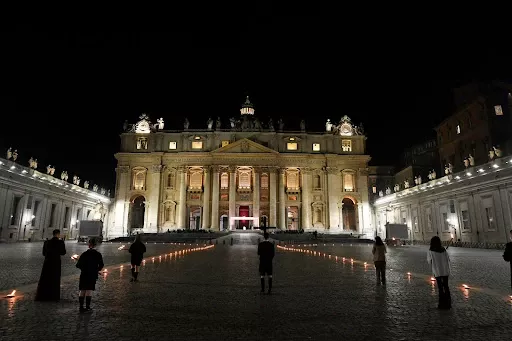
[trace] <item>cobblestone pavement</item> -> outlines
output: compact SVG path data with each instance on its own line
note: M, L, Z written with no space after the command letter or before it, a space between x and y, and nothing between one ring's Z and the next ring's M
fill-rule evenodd
M33 303L33 287L27 286L22 292L22 297L0 300L0 340L279 340L478 340L509 340L512 334L512 306L505 294L483 286L501 280L501 260L478 250L450 249L456 277L479 279L473 272L485 272L487 279L480 288L461 290L455 282L451 284L454 308L450 311L437 311L436 288L429 282L423 247L390 248L387 287L376 287L373 268L362 263L370 261L369 246L329 246L307 247L322 255L279 249L274 262L274 289L272 295L260 295L255 242L259 236L244 235L233 246L220 243L213 248L147 260L140 276L140 282L130 283L128 267L110 266L108 273L99 280L93 301L93 313L80 315L77 311L77 275L65 276L62 281L62 300L58 303ZM355 258L354 264L342 260L342 256ZM404 272L410 268L410 279Z
M33 243L22 243L0 244L0 292L22 285L38 282L44 260L42 253L43 242L35 242ZM115 264L123 262L129 262L130 257L128 251L119 251L118 248L122 245L130 246L129 244L111 243L107 242L99 245L97 249L102 253L105 264ZM62 276L76 274L75 262L70 257L74 254L80 254L87 250L87 246L84 242L79 244L74 241L68 241L66 244L67 255L61 257L62 267ZM147 256L157 255L169 249L181 247L179 245L171 244L157 244L149 243L147 249Z

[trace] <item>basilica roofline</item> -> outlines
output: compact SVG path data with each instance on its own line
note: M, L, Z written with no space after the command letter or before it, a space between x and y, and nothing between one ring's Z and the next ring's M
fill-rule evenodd
M281 131L266 131L250 130L242 131L227 129L214 130L202 129L191 129L187 130L162 130L151 132L151 134L192 134L196 133L205 134L213 134L226 133L235 134L233 133L246 134L255 133L269 135L279 135L316 136L328 136L346 138L361 138L366 140L368 138L364 135L345 135L333 134L330 132L309 132L289 130ZM150 133L134 132L124 132L119 135L146 135Z

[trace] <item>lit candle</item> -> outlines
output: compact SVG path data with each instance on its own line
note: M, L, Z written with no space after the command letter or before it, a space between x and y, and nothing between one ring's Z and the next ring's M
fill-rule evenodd
M436 280L434 277L432 277L429 279L433 282L437 281Z
M10 298L15 297L16 290L13 290L11 293L6 296L6 297Z
M118 250L122 250L126 248L125 247L127 246L123 245L119 247Z
M462 285L465 289L469 289L470 287L468 285L464 284Z
M71 256L71 259L76 260L79 258L79 255L75 254Z

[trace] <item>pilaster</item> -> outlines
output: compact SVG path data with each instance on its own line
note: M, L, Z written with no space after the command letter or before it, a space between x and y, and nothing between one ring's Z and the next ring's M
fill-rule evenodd
M286 184L286 169L282 167L279 171L279 227L282 229L287 229L286 218L286 194L285 190Z
M272 167L268 169L270 174L269 178L270 182L269 187L269 227L277 227L277 169Z
M187 227L187 207L186 203L187 191L187 184L186 180L187 170L185 167L178 167L178 171L180 182L180 187L178 207L179 215L179 228L183 229Z
M219 169L216 165L212 167L213 174L213 178L212 199L212 207L211 222L211 226L212 230L219 230L219 198L220 180Z
M204 180L203 202L202 219L202 228L205 229L209 229L210 227L210 192L211 194L210 187L211 186L210 181L211 173L208 165L203 168Z

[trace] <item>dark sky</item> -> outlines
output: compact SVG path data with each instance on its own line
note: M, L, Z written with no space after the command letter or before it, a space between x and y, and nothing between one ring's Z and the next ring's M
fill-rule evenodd
M69 27L69 31L34 24L14 25L11 32L2 33L1 40L4 56L2 81L5 90L0 94L0 107L3 119L0 140L3 154L9 146L19 149L21 163L31 156L37 157L41 168L54 163L59 174L62 169L110 189L114 187L115 154L119 145L119 134L125 118L134 123L142 112L147 112L153 120L163 115L167 128L181 128L183 117L188 117L192 127L205 128L208 116L221 116L226 125L229 117L236 116L246 93L250 95L259 118L284 118L287 126L297 128L301 118L305 119L309 130L323 130L326 118L337 121L345 114L357 123L363 122L368 137L367 144L373 164L394 164L404 148L434 136L433 129L452 109L450 88L473 79L502 79L506 56L481 32L471 32L466 26L456 29L457 24L438 33L424 27L380 27L365 31L359 27L342 27L332 20L320 17L252 17L249 24L241 25L239 18L213 23L154 28L154 31L132 32L113 31L111 27Z

